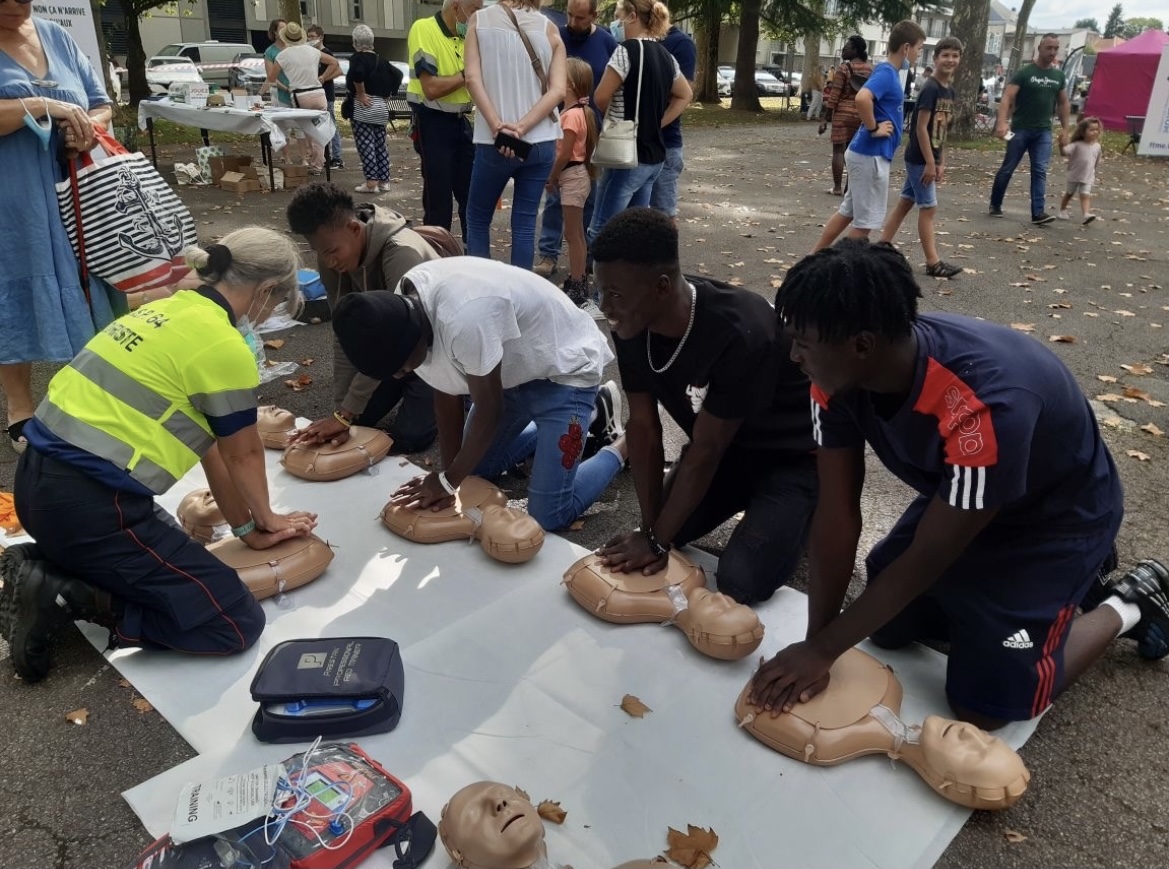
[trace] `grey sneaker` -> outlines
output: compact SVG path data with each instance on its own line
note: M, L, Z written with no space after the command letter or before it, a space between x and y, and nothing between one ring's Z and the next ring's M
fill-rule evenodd
M557 270L557 259L545 256L541 256L537 263L533 268L533 272L538 275L547 279L551 277Z

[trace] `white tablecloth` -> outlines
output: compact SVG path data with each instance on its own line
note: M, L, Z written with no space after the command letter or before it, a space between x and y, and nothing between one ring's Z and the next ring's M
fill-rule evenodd
M302 129L309 138L326 147L334 136L334 124L327 111L276 107L267 107L261 112L238 109L233 107L198 107L163 99L155 101L142 101L139 105L138 121L140 129L146 130L148 118L162 119L175 123L201 129L254 135L269 134L274 149L279 150L288 142L284 131L294 128Z

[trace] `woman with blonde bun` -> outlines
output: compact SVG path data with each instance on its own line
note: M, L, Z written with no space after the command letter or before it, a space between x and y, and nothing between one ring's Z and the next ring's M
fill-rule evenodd
M237 537L254 549L266 549L285 539L309 534L316 525L315 513L276 513L270 505L263 449L257 431L258 342L252 324L262 322L282 299L298 309L297 250L288 237L264 228L247 227L228 234L220 243L187 250L186 257L204 284L148 304L106 326L49 384L47 395L24 430L29 444L16 470L15 491L16 514L36 543L11 546L0 555L0 624L16 673L27 683L47 676L54 633L68 621L87 620L109 627L112 645L172 649L194 654L223 655L244 651L260 637L265 615L237 574L188 537L154 501L201 461L210 489Z
M606 168L598 182L593 219L588 231L590 244L610 218L628 207L649 206L654 183L665 162L667 152L661 130L680 116L691 100L692 91L676 60L660 42L669 30L670 16L668 8L657 0L617 0L611 30L618 43L594 95L594 105L610 119L637 120L637 166L632 168Z

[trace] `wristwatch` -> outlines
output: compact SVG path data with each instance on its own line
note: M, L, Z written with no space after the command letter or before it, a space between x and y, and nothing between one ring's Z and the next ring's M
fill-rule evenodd
M651 527L643 527L640 530L650 549L654 556L658 558L668 555L669 547L662 545L656 537Z

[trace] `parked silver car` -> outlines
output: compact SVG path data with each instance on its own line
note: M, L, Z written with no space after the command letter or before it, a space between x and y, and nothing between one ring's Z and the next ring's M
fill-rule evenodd
M236 54L233 58L229 72L229 87L244 89L250 95L258 94L266 79L264 55L256 52Z
M178 83L204 83L203 79L195 65L189 59L170 56L155 56L147 59L146 64L146 79L152 93L159 94L166 94L171 84Z

